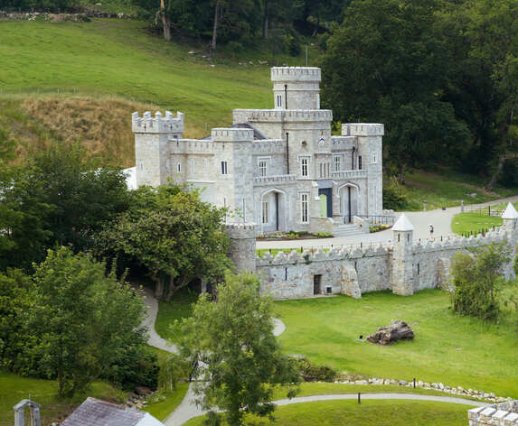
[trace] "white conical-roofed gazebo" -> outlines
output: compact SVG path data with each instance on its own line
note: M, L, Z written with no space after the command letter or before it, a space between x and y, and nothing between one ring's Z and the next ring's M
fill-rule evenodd
M415 230L413 225L408 218L403 212L399 217L398 219L393 226L392 229L394 231L406 232Z
M511 202L509 202L506 208L502 214L502 219L509 219L514 220L518 219L518 213L517 211Z

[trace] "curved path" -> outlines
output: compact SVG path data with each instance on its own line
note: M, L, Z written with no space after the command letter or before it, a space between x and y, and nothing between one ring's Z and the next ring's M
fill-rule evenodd
M144 288L144 301L147 308L147 314L142 324L148 329L149 333L148 343L149 345L167 352L174 353L178 353L178 347L159 336L155 329L155 324L158 312L158 302L154 295L152 290L148 288Z
M461 398L443 396L397 393L367 393L361 395L361 400L397 400L420 401L428 401L445 403L458 404L474 407L481 407L489 404ZM191 419L205 414L206 411L200 409L194 402L194 395L190 387L187 395L175 412L164 421L165 426L178 426L182 425ZM274 401L275 406L284 406L294 404L315 402L322 401L347 400L357 400L359 394L356 393L352 394L333 394L306 396Z

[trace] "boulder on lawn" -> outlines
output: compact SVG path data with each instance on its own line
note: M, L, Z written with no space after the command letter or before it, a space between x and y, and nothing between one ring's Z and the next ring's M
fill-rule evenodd
M391 325L384 327L379 328L375 333L367 337L367 340L372 343L375 343L385 345L390 344L396 342L400 340L411 340L414 338L414 334L412 330L408 325L408 324L402 321L394 321Z

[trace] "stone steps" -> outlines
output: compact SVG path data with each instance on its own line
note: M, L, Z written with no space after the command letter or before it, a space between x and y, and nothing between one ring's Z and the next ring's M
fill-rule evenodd
M354 224L341 224L343 225L339 225L334 228L333 233L334 237L344 237L358 235L363 234L363 232L360 228L360 227Z

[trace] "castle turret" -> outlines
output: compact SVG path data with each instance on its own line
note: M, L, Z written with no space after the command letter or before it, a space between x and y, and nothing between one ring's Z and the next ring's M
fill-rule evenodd
M391 276L391 288L395 294L406 296L414 294L413 259L413 253L412 249L413 241L413 233L414 227L405 214L402 214L393 226L394 239L393 250L393 258Z
M256 226L252 223L235 223L226 225L226 230L230 240L229 256L236 266L238 272L255 272L256 268Z
M320 109L320 90L321 72L319 68L313 67L273 67L271 70L271 79L273 83L274 99L275 109L308 110L316 110Z
M183 113L178 112L175 118L171 112L167 111L164 118L160 112L156 112L154 118L150 112L145 112L141 118L137 112L132 114L132 130L135 135L135 146L136 174L137 186L146 185L157 186L166 183L171 174L170 167L170 163L169 140L181 138L184 130L184 117Z
M367 176L367 197L368 203L367 207L368 215L373 216L382 214L383 208L383 204L382 159L382 138L384 134L384 128L383 124L371 123L347 123L342 126L342 136L355 136L357 139L357 150L354 154L354 159L355 169L360 170L366 170Z

